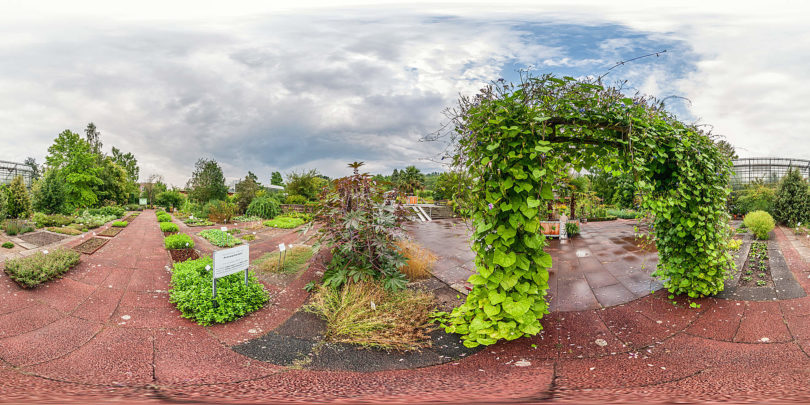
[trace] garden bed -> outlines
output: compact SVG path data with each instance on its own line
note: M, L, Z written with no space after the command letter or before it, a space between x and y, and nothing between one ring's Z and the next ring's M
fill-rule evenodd
M18 236L21 240L36 246L39 247L52 244L60 241L67 238L68 236L61 235L53 233L42 231L37 232L25 234Z
M191 248L185 249L169 249L168 251L170 255L173 262L175 263L182 262L188 260L193 260L199 258L199 254L195 249Z
M164 237L177 234L180 232L178 231L173 231L169 232L162 232Z
M89 255L94 253L110 240L109 239L101 238L94 237L94 238L89 239L74 247L73 248L75 251Z
M98 236L113 237L114 237L124 229L122 228L111 227L97 234Z
M768 254L768 247L766 242L752 242L748 257L742 270L738 285L741 287L773 287L773 282L772 278L770 262Z

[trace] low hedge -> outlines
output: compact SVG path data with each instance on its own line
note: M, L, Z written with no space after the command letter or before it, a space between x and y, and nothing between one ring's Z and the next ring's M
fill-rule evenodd
M248 285L244 284L244 276L241 272L217 279L217 288L216 305L212 301L212 271L205 268L213 263L211 257L204 257L199 259L182 262L174 264L171 280L170 295L169 301L176 305L183 317L204 325L230 322L259 309L268 301L269 295L263 285L259 283L253 273L249 273Z
M747 228L749 228L754 234L757 239L765 240L769 238L769 233L775 228L775 222L771 215L764 211L754 211L747 214L744 218L743 222Z
M129 222L125 221L114 221L111 226L113 227L117 227L122 228L127 226Z
M179 231L179 227L175 224L172 222L160 222L159 224L161 232L177 232Z
M171 222L172 220L172 218L170 214L163 212L157 214L157 221L160 222Z
M80 254L73 250L62 248L58 248L46 253L48 251L39 251L32 255L22 258L10 259L5 262L5 273L13 280L24 288L31 288L50 280L61 276L80 262Z
M179 249L194 248L194 241L189 235L185 234L174 234L176 235L171 235L164 238L164 244L166 249Z

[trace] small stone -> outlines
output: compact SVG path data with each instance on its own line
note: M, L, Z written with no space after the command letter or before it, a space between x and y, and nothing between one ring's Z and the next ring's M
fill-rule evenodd
M760 339L761 342L765 342L765 343L770 341L771 340L767 337L764 337Z
M126 321L126 320L130 320L131 318L131 316L129 315L124 315L120 317L122 318L122 319Z
M248 333L254 334L258 333L256 329L250 329L249 328Z
M531 362L522 359L518 361L513 364L517 367L526 367L531 366Z
M657 320L656 322L657 324L661 324L664 322L660 320Z
M607 342L603 339L600 338L595 340L595 344L601 347L605 347L607 344Z
M595 367L590 367L589 370L591 371L595 370Z

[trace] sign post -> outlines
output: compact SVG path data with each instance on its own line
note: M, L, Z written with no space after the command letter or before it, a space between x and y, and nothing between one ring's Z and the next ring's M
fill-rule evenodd
M249 250L249 245L248 244L213 252L213 276L212 301L216 296L216 280L225 276L243 271L245 274L245 284L248 285Z
M279 244L279 263L278 267L279 271L281 271L283 263L285 260L282 260L282 254L284 257L284 259L286 259L286 246L284 243L280 243L282 244Z

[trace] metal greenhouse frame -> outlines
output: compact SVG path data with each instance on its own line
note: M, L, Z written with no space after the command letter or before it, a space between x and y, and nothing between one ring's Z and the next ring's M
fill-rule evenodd
M21 163L0 160L0 184L9 184L16 176L22 175L25 182L26 186L30 187L33 179L33 172L31 168Z
M810 178L810 160L786 158L760 157L755 158L747 158L737 159L733 161L734 166L733 171L735 173L731 180L732 186L743 186L751 183L757 180L760 180L767 184L777 183L790 169L798 169L802 176L806 179Z

